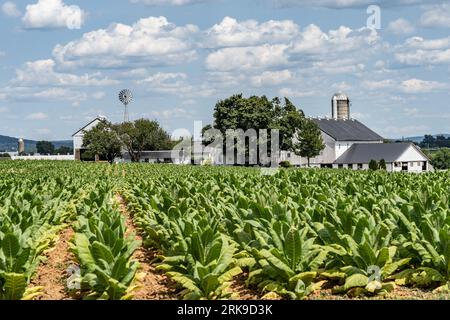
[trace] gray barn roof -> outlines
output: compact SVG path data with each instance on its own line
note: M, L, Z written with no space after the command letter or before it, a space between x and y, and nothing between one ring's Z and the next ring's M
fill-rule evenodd
M344 154L335 161L335 164L360 164L358 163L366 164L373 160L379 161L383 159L388 163L394 162L411 146L415 146L411 143L385 143L381 144L373 143L358 143L352 145ZM422 154L420 150L417 151Z
M384 137L382 137L370 129L360 122L356 120L346 120L324 119L312 119L320 128L324 132L333 138L337 141L382 141Z

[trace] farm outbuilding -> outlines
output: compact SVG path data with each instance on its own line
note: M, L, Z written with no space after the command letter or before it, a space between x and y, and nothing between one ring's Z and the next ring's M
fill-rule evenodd
M79 160L78 161L83 159L83 155L86 150L83 147L83 138L85 133L93 128L99 123L106 120L106 118L102 116L97 116L97 117L81 128L72 135L73 139L73 144L74 154L75 160Z
M419 173L432 170L428 158L421 150L412 143L386 143L382 144L355 144L349 149L333 163L333 168L344 168L358 170L365 170L369 169L369 164L371 160L379 161L384 160L386 163L386 169L390 172L410 172Z

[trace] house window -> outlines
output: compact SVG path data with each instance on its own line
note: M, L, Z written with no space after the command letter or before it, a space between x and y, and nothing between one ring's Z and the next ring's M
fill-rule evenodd
M415 163L416 162L411 162L410 165L410 167L414 167Z
M339 164L338 167L339 169L343 169L343 164Z
M363 168L363 164L358 164L358 170L362 170Z
M291 158L291 153L288 153L287 156L289 158Z

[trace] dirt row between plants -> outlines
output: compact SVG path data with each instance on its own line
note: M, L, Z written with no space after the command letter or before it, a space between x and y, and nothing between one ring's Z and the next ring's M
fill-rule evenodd
M140 282L140 287L134 294L134 300L177 300L176 290L176 284L161 271L156 270L155 266L156 252L142 246L137 249L133 255L133 258L139 262L140 266L139 273L145 273ZM125 218L127 230L127 235L133 233L136 235L136 239L142 241L142 238L134 225L133 221L127 209L126 203L121 195L117 194L116 198L119 204L119 209Z
M39 266L33 279L32 279L30 287L42 287L41 294L34 299L36 300L73 300L67 290L67 282L70 276L67 269L73 264L74 258L73 254L69 251L69 243L74 235L74 231L69 227L60 232L55 242L55 246L45 252L45 259Z
M145 272L146 274L142 283L142 288L134 295L136 300L175 300L179 298L177 295L177 284L162 272L155 269L156 258L157 252L153 250L147 249L141 246L134 254L134 258L139 261L141 268L140 272ZM236 296L238 300L260 300L261 296L259 293L245 286L246 275L242 274L234 279L231 286L232 291ZM120 210L126 219L126 225L129 233L133 232L136 236L137 239L142 241L142 238L134 225L132 218L127 209L126 202L120 194L116 195L120 208Z

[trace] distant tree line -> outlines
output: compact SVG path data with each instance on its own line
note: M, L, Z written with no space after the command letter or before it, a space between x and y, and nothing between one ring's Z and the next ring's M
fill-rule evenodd
M66 146L62 146L59 148L55 148L54 144L48 141L39 141L36 143L36 147L37 153L44 155L55 155L59 154L61 155L72 154L74 149Z
M425 149L440 148L450 148L450 137L446 138L445 136L439 135L435 137L431 135L425 135L424 139L419 145L420 147Z

